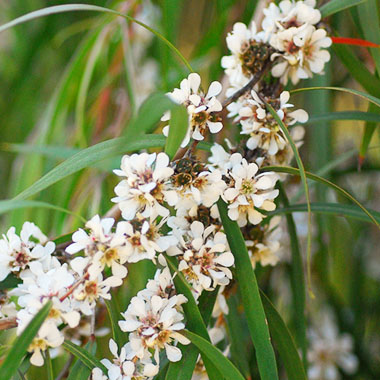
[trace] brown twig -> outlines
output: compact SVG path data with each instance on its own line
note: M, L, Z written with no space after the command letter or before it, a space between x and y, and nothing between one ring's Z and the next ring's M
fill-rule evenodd
M0 331L3 330L5 330L17 327L17 321L15 317L13 318L9 318L1 320L0 321Z
M227 107L230 104L235 101L254 87L259 81L268 71L272 66L274 64L269 59L264 65L263 69L255 74L249 82L243 87L237 91L223 102L222 104L223 108Z

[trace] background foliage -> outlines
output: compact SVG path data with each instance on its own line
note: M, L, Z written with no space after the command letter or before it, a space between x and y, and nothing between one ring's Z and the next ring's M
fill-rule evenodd
M11 199L34 183L58 164L80 150L105 140L125 135L128 130L138 134L145 121L132 123L146 85L148 92L171 90L189 71L158 38L153 36L142 55L144 61L153 59L157 66L157 75L152 75L152 69L142 72L142 67L134 60L138 53L132 49L136 38L147 38L135 32L140 27L108 15L85 12L75 12L49 16L15 27L0 35L0 116L0 198ZM306 317L308 321L323 303L329 304L336 315L340 330L350 332L355 340L355 353L361 362L357 375L343 379L380 379L380 308L379 287L380 283L379 232L375 225L353 218L343 218L328 212L326 203L352 204L348 200L323 185L310 182L313 209L323 211L313 215L312 264L312 283L316 299L306 296ZM368 208L380 211L380 171L379 109L360 98L347 93L330 91L312 91L293 94L291 101L307 110L312 119L306 126L306 142L300 151L306 170L318 174L342 187ZM256 0L156 0L157 15L148 15L145 22L157 30L177 47L205 81L221 80L223 75L219 59L226 54L225 37L235 21L249 22L256 7ZM120 156L102 160L27 198L66 209L87 219L96 213L104 215L112 206L110 201L116 181L109 173L119 165ZM302 87L323 86L352 88L380 98L380 49L335 45L325 75L303 82ZM293 334L299 339L299 324L288 293L300 291L292 267L285 261L274 268L257 268L256 273L260 287L270 298L289 325ZM11 210L0 202L2 232L12 224L19 228L25 220L34 221L48 236L55 237L69 233L82 224L82 219L61 210L29 206ZM332 35L362 38L380 44L379 8L376 0L368 0L362 4L333 15L330 20ZM125 309L129 301L155 272L150 263L140 262L134 266L125 285L114 296L121 310ZM34 10L49 6L70 3L65 1L31 0L1 0L0 24ZM99 1L81 2L118 9L129 3L128 14L134 16L145 1ZM299 177L294 176L286 186L290 204L304 203ZM305 252L305 213L294 215L303 256ZM243 332L246 328L237 315L237 333L252 355L252 347ZM243 373L250 370L232 349L232 360ZM99 357L106 356L108 348L100 339L97 348ZM53 359L54 368L61 368L65 359ZM273 278L285 284L285 291L280 291ZM37 378L40 369L33 368L31 378ZM106 308L103 312L104 325L108 325ZM2 332L1 341L7 342L8 333ZM341 213L349 213L350 206L341 209ZM354 111L369 111L365 115ZM235 131L228 131L232 139ZM363 162L359 171L357 162Z

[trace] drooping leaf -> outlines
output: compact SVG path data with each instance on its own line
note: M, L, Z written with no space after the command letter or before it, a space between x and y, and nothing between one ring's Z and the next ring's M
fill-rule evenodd
M353 218L364 222L373 223L372 219L367 216L361 209L355 206L346 204L336 203L329 203L311 202L311 209L313 213L330 214L338 216ZM306 204L293 204L283 208L279 208L275 210L268 213L269 216L278 215L297 212L306 212L307 210ZM373 210L368 210L378 223L380 223L380 212Z
M162 147L165 142L164 136L158 135L144 135L146 136L133 139L128 136L108 140L82 150L57 166L41 178L31 186L16 196L13 200L23 200L36 194L68 176L105 159L119 154L151 147Z
M37 334L39 329L48 315L50 310L52 306L52 302L48 301L34 317L18 338L13 342L12 347L0 368L1 380L10 380L12 376L16 373L26 353L28 348Z
M360 111L342 111L338 112L335 112L313 115L308 119L307 125L320 122L331 121L341 120L356 121L380 122L380 115L375 113L366 112Z
M198 335L189 331L185 331L183 334L189 339L190 339L192 343L198 347L202 354L210 360L223 375L223 378L227 380L244 380L244 378L234 365L225 357L221 351L205 339Z
M376 226L380 229L380 225L374 217L371 212L368 211L366 207L365 207L355 198L346 191L337 185L321 177L309 172L305 172L307 177L308 178L328 186L330 187L354 203L362 209L365 214L369 217ZM294 175L300 175L299 169L289 167L269 166L261 168L264 171L272 171L286 173Z
M236 278L242 298L245 313L251 337L255 348L256 356L260 374L262 380L273 380L278 379L276 360L271 342L265 315L256 279L241 230L235 221L230 220L228 216L227 206L222 200L218 200L218 206L219 212L231 251L235 259L235 266Z

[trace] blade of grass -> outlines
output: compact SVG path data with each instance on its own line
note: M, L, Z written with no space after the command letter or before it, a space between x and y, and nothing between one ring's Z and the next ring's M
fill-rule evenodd
M241 231L236 222L230 220L228 216L227 206L222 200L218 200L218 206L219 212L231 251L235 259L235 265L236 279L238 283L242 299L246 317L250 333L255 349L261 380L274 380L278 379L277 366L274 351L271 342L268 328L255 274L253 270L244 239Z
M106 373L107 375L107 370L103 364L95 357L83 348L77 345L70 341L64 341L63 346L63 348L79 359L79 360L91 370L96 367L101 369L105 375Z
M307 178L311 179L318 182L326 185L330 187L354 203L361 208L378 228L380 229L380 225L370 212L357 200L345 190L333 183L321 177L309 172L305 172ZM299 169L288 167L269 166L261 168L264 171L270 171L286 173L301 176Z
M289 379L296 380L307 380L305 371L292 336L282 318L266 295L261 290L261 295L270 330L277 348L286 370Z
M223 354L220 350L212 345L212 344L202 337L194 333L185 330L183 333L192 343L198 347L202 354L208 358L218 369L223 375L223 378L227 380L244 380L244 378L241 374L236 368Z
M52 306L52 302L48 301L34 317L18 338L14 341L12 347L9 352L7 356L3 362L0 368L1 380L9 380L17 371L26 353L28 348L32 342L38 331L41 326L48 315L50 310Z
M270 104L266 103L266 106L269 111L286 137L290 145L296 160L299 170L300 175L304 190L307 205L310 204L310 198L308 185L305 172L304 166L299 154L298 149L295 144L287 128L280 118L277 113ZM309 209L307 221L308 225L307 244L307 277L308 289L310 296L314 297L312 290L311 279L311 211L309 206Z
M174 52L185 65L191 73L193 70L188 62L176 47L161 34L147 25L142 22L137 20L130 16L126 15L114 10L98 6L93 5L77 4L67 4L63 5L53 6L41 9L27 14L17 18L7 23L0 26L0 33L8 29L20 24L27 22L31 20L50 15L55 14L67 12L80 11L91 11L111 14L113 15L122 17L126 19L139 25L148 30L155 35Z
M305 291L305 281L304 276L303 263L295 223L292 214L286 214L287 226L290 239L291 255L290 275L292 292L293 306L293 316L295 323L297 342L302 351L302 355L304 366L307 367L307 342L306 329L305 306L306 302ZM284 189L281 183L278 184L280 192L279 196L285 208L289 206L288 198Z

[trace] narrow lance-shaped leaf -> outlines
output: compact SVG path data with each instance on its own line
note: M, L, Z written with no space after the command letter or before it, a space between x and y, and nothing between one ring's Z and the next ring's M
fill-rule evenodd
M76 359L78 360L74 363L74 365L70 371L69 376L66 380L86 380L89 378L91 371L80 359ZM84 349L94 356L96 353L96 349L97 345L95 341L90 340L85 346Z
M307 380L306 374L293 339L287 327L279 314L270 301L262 291L261 295L270 330L277 349L285 367L289 380Z
M117 305L117 300L115 295L111 293L111 299L109 300L105 300L105 302L107 309L111 325L112 332L113 338L119 347L122 347L127 341L127 334L123 333L120 328L118 322L120 318L120 311L118 303Z
M280 118L277 113L270 104L266 103L266 106L269 111L286 137L295 157L299 170L300 175L304 190L306 201L307 204L310 205L310 201L309 190L305 172L304 166L299 154L297 147L294 142L287 128ZM308 216L307 221L308 225L307 244L307 262L308 284L309 294L313 295L312 291L311 282L311 209L309 205L308 211Z
M298 344L302 350L303 361L306 366L307 360L307 344L306 331L305 308L306 299L305 294L305 285L303 263L295 223L292 214L286 214L287 226L290 239L291 255L292 256L290 268L291 285L294 309L293 313L297 335L296 335ZM285 191L281 183L279 187L280 193L280 198L285 208L289 206L289 202Z
M311 209L313 213L330 214L345 217L351 218L370 223L374 223L362 210L355 206L351 205L335 203L329 203L311 202ZM307 212L307 204L294 204L287 207L277 209L268 213L268 216L278 215L297 212ZM380 223L380 212L373 210L368 210L378 223Z
M209 342L200 336L189 331L184 331L183 333L193 344L197 346L204 356L206 356L218 369L223 375L223 378L227 380L244 380L244 378L234 365L227 359L219 349L215 347Z
M337 185L321 177L309 172L306 172L307 179L308 178L326 185L330 187L345 197L353 202L362 209L364 213L368 215L368 216L376 226L380 229L380 225L374 217L371 212L368 211L366 207L365 207L355 198L346 191ZM272 171L286 173L296 175L300 175L299 169L290 167L269 166L261 168L261 170L266 171Z
M192 378L194 370L199 354L199 350L196 346L192 345L185 346L181 345L180 347L182 352L182 359L178 362L170 362L166 375L165 380L189 380ZM199 309L202 317L206 326L208 326L209 321L211 317L213 307L215 303L218 292L218 288L211 292L203 292L199 299Z
M244 308L249 330L255 349L261 380L274 380L278 379L277 366L274 351L271 342L268 328L255 274L250 260L245 242L240 229L236 222L229 219L228 214L227 205L220 199L218 202L218 207L225 232L227 236L228 242L235 259L235 269L236 277L242 298Z
M175 46L170 42L161 34L147 25L142 22L137 20L130 16L111 9L93 5L79 4L68 4L66 5L61 5L44 8L27 14L17 18L7 23L0 26L0 33L8 29L31 20L43 17L54 14L76 11L92 11L111 14L113 15L122 17L141 26L149 31L154 34L162 41L174 52L190 71L193 71L189 63Z
M331 0L319 8L321 13L323 18L324 18L348 8L358 5L366 1L367 0Z
M0 368L1 380L9 380L17 371L26 353L28 348L37 334L39 329L48 315L50 310L52 306L52 302L48 301L34 317L18 338L14 341L12 347Z
M344 92L360 97L374 104L378 107L380 107L380 99L376 97L357 90L338 87L333 87L327 86L325 87L312 87L295 89L290 91L293 94L307 91L311 91L330 90L335 91Z
M91 370L96 367L101 369L105 375L106 373L107 375L107 370L105 366L95 357L83 348L77 345L70 341L65 341L63 344L63 348L72 354L76 357Z
M206 326L192 294L191 287L185 279L182 273L178 272L175 258L166 255L166 260L173 275L175 272L174 283L177 292L184 295L188 301L182 305L187 319L186 326L187 328L201 336L208 341L211 342ZM216 380L220 379L220 373L214 366L212 362L202 355L203 360L210 380Z
M188 129L188 114L186 108L182 106L175 106L171 111L169 127L169 132L166 143L165 147L165 151L172 160L183 141Z
M333 112L315 115L311 116L308 121L307 125L315 123L323 122L328 121L344 120L351 121L364 121L380 123L380 115L375 113L366 112L360 111L341 111L339 112Z

